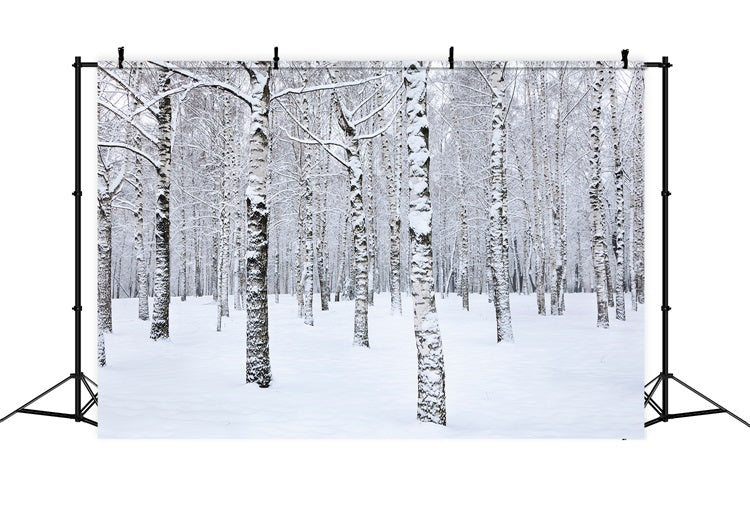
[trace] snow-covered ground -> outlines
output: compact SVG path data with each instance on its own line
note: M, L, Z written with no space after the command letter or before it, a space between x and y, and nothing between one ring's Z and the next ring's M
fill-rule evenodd
M100 393L99 416L101 437L282 437L305 438L334 437L569 437L638 438L643 436L643 307L638 313L627 310L628 322L615 321L612 308L610 330L596 329L594 294L567 294L565 316L537 316L535 296L511 296L515 344L496 344L494 311L485 296L471 295L471 312L462 311L459 296L437 300L445 356L447 427L423 423L416 420L416 357L410 297L404 296L404 317L390 316L388 294L379 294L370 310L370 350L352 346L353 302L330 302L330 312L320 311L316 296L314 328L307 326L297 317L295 297L282 296L279 304L270 304L270 347L273 381L268 390L244 383L245 359L245 313L232 310L221 333L215 331L216 307L210 297L171 300L171 341L156 343L149 340L149 322L137 320L137 299L113 300L114 333L106 338L107 366L99 370Z

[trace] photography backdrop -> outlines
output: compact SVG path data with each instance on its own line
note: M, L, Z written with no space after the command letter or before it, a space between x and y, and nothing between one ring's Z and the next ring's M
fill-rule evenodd
M457 62L454 70L439 62L283 62L278 69L260 62L126 62L122 70L114 63L101 63L99 74L99 288L100 436L115 437L642 437L644 251L643 74L637 62L624 71L620 62Z

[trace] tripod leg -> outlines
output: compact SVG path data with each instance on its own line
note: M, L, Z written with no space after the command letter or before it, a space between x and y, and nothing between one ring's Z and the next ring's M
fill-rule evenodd
M650 382L652 382L657 381L654 385L651 390L645 397L644 407L651 401L654 394L661 382L662 378L662 373L655 378ZM647 388L650 383L645 385Z
M716 402L697 390L687 384L676 377L672 375L671 378L684 387L721 410L737 420L746 426L750 428L750 423L725 408Z
M98 401L97 396L92 390L85 378L81 380L84 385L86 388L95 404L98 406Z
M1 423L17 413L21 412L24 409L28 406L34 403L56 389L61 386L65 383L73 378L73 375L69 375L69 376L45 391L31 400L15 410L1 419L0 418L0 423Z

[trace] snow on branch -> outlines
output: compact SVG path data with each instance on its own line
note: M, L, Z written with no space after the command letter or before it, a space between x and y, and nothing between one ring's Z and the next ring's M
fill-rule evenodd
M132 95L136 102L144 105L148 102L142 98L138 91L137 91L132 87L114 74L108 71L103 67L97 68L103 73L112 79L116 82ZM146 110L155 117L157 118L158 112L150 107Z
M157 138L146 131L134 121L135 113L128 114L114 106L100 99L98 105L108 110L128 123L156 146L158 144Z
M388 97L386 101L364 117L357 120L352 121L352 125L356 126L368 120L386 107L393 99L403 87L403 83L394 89L393 93Z
M195 81L191 85L165 92L159 96L163 97L180 92L187 92L193 89L203 87L208 87L220 89L233 95L244 102L253 109L254 102L252 97L247 95L231 84L221 81L201 76L188 70L167 62L159 61L149 61L150 63L179 75L189 78Z
M330 90L361 85L373 81L382 79L390 76L394 76L397 72L393 72L374 76L352 81L336 83L322 84L317 86L290 88L285 89L271 97L271 101L275 100L290 94L295 94L295 95L324 90Z
M342 148L346 150L351 152L353 150L347 146L339 141L329 140L324 140L302 139L294 136L289 133L286 129L282 127L282 131L284 132L288 139L299 143L306 144L313 144L334 145Z
M293 115L286 107L283 102L279 102L282 108L293 121L299 127L318 144L331 156L340 163L346 168L349 168L349 164L340 158L340 157L330 150L326 144L320 138L316 136Z
M374 138L379 136L386 132L401 112L407 101L403 101L390 119L385 125L375 132L370 134L366 134L360 135L355 137L356 140L364 140Z
M160 168L160 163L147 154L143 152L139 149L127 144L116 142L106 142L100 141L97 146L101 147L120 148L128 150L142 157L152 164L156 169Z

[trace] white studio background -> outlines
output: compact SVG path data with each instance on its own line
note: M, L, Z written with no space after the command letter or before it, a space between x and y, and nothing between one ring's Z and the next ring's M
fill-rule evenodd
M671 368L676 375L746 418L750 418L750 346L746 328L749 273L743 269L747 196L750 180L745 156L750 108L743 98L748 77L744 18L730 2L716 1L702 8L672 8L652 2L552 2L503 5L476 1L442 4L392 1L361 4L346 1L272 4L185 1L168 5L132 0L126 3L81 2L5 6L2 31L2 202L2 334L0 338L0 416L72 372L73 315L73 57L78 54L86 61L114 60L120 44L131 59L270 58L276 44L282 59L447 59L448 46L456 46L456 59L617 59L621 48L630 47L632 60L658 60L666 53L675 65L670 72ZM746 507L746 462L750 453L750 430L724 415L670 421L648 428L646 441L271 441L267 440L171 441L97 440L95 429L66 420L20 416L0 425L0 502L3 510L251 510L407 510L415 508L435 510L582 510L729 509ZM659 368L660 326L660 71L647 71L647 376L655 376ZM84 70L84 263L84 371L95 378L95 152L95 70ZM72 409L71 387L47 404ZM675 389L670 409L704 404L679 399Z

